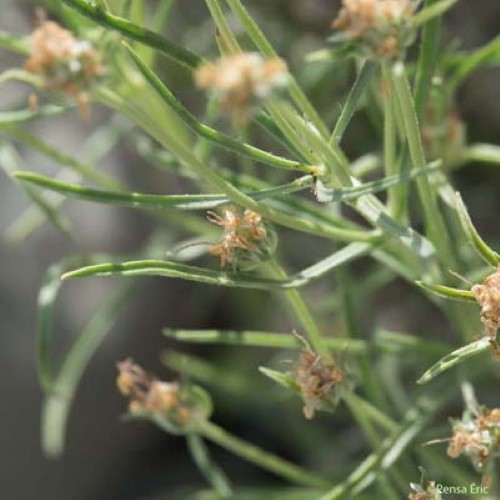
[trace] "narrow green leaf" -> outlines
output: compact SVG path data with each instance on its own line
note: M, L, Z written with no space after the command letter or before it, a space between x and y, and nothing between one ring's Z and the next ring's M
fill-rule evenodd
M47 105L45 106L40 106L37 110L25 109L10 111L4 111L0 112L0 125L7 124L21 123L44 117L56 115L66 110L66 108L53 105Z
M467 209L459 193L457 193L456 209L463 229L469 242L480 256L488 263L495 267L500 264L500 256L485 243L478 233L473 224Z
M9 69L0 74L0 85L12 81L16 81L26 83L35 87L35 88L39 88L40 84L39 78L31 73L17 68Z
M90 319L78 338L74 343L66 357L49 393L44 401L42 413L42 448L49 457L57 457L63 452L67 425L67 421L72 402L79 382L92 356L116 322L119 314L130 295L131 287L127 286L110 300L105 302L102 306Z
M15 36L10 33L4 31L0 31L0 47L25 55L29 55L29 49L28 44L26 39L21 37Z
M39 174L23 171L11 173L16 179L76 198L106 204L129 206L138 208L161 209L205 210L212 209L230 202L229 198L223 195L211 194L204 195L200 194L182 195L158 195L99 190L87 188L77 185L60 182ZM250 197L256 200L264 199L279 195L288 194L306 189L312 185L313 180L311 176L305 176L284 185L259 191L246 193Z
M264 375L281 386L292 391L296 394L300 394L300 387L293 377L286 373L285 373L260 366L259 371Z
M58 211L56 207L53 207L48 198L41 194L40 190L34 186L29 185L16 182L16 184L20 185L27 195L33 202L37 211L42 214L65 236L72 238L72 227L71 222ZM12 147L7 144L2 144L0 148L0 167L12 178L14 169L19 168L18 164L18 160ZM6 238L12 241L12 237L18 236L12 233L12 225L6 230Z
M265 279L246 274L239 274L231 272L220 272L174 262L158 260L147 260L118 263L100 264L81 268L63 275L63 279L93 276L143 276L147 275L177 278L214 285L267 290L275 290L297 288L303 286L324 275L328 272L367 253L372 246L364 243L352 243L315 264L299 272L284 280Z
M491 348L491 344L492 340L489 338L483 338L460 348L445 356L424 373L417 382L419 384L426 384L437 376L458 364Z
M174 61L192 70L199 65L202 60L199 56L179 45L172 42L152 31L142 26L137 25L123 18L114 15L85 0L61 0L67 5L106 28L117 31L124 35L145 45L155 48Z
M165 328L162 333L168 337L181 342L200 343L229 345L250 347L285 348L298 349L302 347L301 342L294 336L290 334L258 331L203 330L186 330ZM361 340L342 338L325 338L325 343L328 348L334 350L347 351L351 353L364 353L369 348L365 341Z
M491 144L473 144L467 148L464 154L464 161L487 163L495 164L500 165L500 146ZM500 52L500 46L499 49Z
M198 434L192 433L186 436L189 452L195 463L200 471L221 499L232 497L232 490L230 482L226 474L214 461L210 455L209 451L201 437Z
M372 61L365 61L362 66L343 106L340 114L337 120L330 139L330 143L339 143L341 140L347 127L356 111L360 100L368 86L375 76L378 69L378 64Z
M379 448L365 459L348 477L345 481L335 486L333 490L320 497L321 500L339 500L350 497L357 498L360 493L375 481L381 471L388 470L395 462L415 438L422 430L438 408L442 405L442 401L446 401L445 397L441 401L432 403L423 411L415 407L411 409L406 413L400 426L388 437L384 440Z
M442 162L438 161L430 164L424 168L408 171L398 174L384 177L378 180L368 182L347 188L328 188L318 182L318 200L324 202L329 202L350 201L366 195L373 194L385 190L390 187L410 181L423 175L438 171Z
M38 295L37 342L37 349L38 371L39 377L42 387L46 390L52 389L54 379L52 363L50 357L50 348L53 332L53 318L54 310L61 286L61 275L67 270L79 265L88 265L94 262L102 260L99 255L94 257L72 257L52 265L46 272L40 289Z
M412 23L414 27L418 29L422 24L426 23L434 18L442 15L452 7L453 7L457 0L440 0L427 7L424 8L414 16Z
M375 337L375 345L384 351L395 354L408 353L415 353L424 355L441 356L448 352L449 346L441 342L434 340L404 333L386 330L377 330Z
M98 184L111 189L119 189L123 185L106 174L90 165L87 165L65 153L56 147L20 128L8 125L2 125L0 128L17 141L19 141L40 153L54 160L62 165L66 166L79 173L86 178Z
M450 299L455 300L476 303L476 299L474 295L470 290L466 290L440 285L435 285L426 283L421 281L417 281L416 284L422 288L442 298Z
M199 430L200 434L222 447L248 461L295 484L324 488L329 486L330 482L280 457L262 449L235 436L229 433L224 429L209 421L206 421L201 425Z
M178 116L195 132L212 142L221 146L228 150L241 154L249 158L280 168L303 171L310 173L314 170L313 166L290 160L275 155L235 139L212 128L198 121L196 117L185 108L155 74L138 56L129 46L125 44L134 62L145 78L156 91L162 100L175 111Z
M392 78L404 124L411 159L413 168L422 168L426 163L425 155L420 134L420 127L415 102L413 98L405 67L401 61L393 65ZM417 179L417 186L421 204L424 214L426 233L442 259L446 260L449 265L453 265L455 258L442 213L438 204L436 194L433 190L427 177L423 176Z
M500 63L500 36L498 36L478 49L473 51L460 53L452 57L452 68L453 76L450 85L455 88L461 83L474 71L483 66L498 66Z

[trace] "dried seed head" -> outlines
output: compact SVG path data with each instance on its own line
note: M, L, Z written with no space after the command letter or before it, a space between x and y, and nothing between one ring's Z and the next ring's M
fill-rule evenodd
M212 91L220 98L223 111L234 111L240 120L246 121L250 109L257 101L269 97L275 90L286 86L289 78L286 63L280 58L264 59L259 53L244 53L221 58L215 62L204 64L198 68L195 74L195 80L198 87L202 89Z
M213 212L208 212L208 220L213 223L223 228L223 237L220 243L212 246L209 251L213 255L218 256L221 260L222 268L227 264L232 264L234 269L249 270L272 256L276 246L276 239L273 231L265 226L260 215L252 210L246 209L243 214L234 207L229 206L222 209L222 216Z
M343 7L331 26L345 35L345 40L359 45L360 50L370 57L394 59L402 56L404 50L413 40L414 34L411 25L411 20L415 12L415 3L410 0L343 0Z
M31 56L26 62L26 70L40 77L45 89L63 91L73 95L81 106L86 106L86 93L104 72L99 56L88 41L78 39L69 31L52 21L43 21L37 29L31 34Z
M500 322L500 266L494 273L487 277L485 279L482 285L478 284L474 285L471 290L481 307L481 319L485 327L485 333L495 341Z
M306 344L305 348L301 351L298 363L294 371L293 376L300 389L304 404L303 409L304 415L306 419L313 419L315 411L328 408L334 409L340 400L345 391L352 389L352 381L338 360L326 360L316 353Z
M500 449L500 409L490 409L483 406L478 409L477 414L473 415L469 412L466 412L461 421L454 421L452 425L453 433L448 445L447 454L452 458L456 458L462 454L468 456L475 468L479 471L484 471L486 465L492 456L499 453Z
M117 364L118 370L117 384L118 388L123 395L129 398L129 410L132 414L141 415L152 419L159 423L162 427L174 433L181 433L189 430L201 420L207 419L211 411L211 404L209 398L201 389L194 386L184 386L175 382L165 382L157 379L137 365L133 363L131 358Z
M421 488L418 485L414 486L416 488L420 488L418 491L413 492L408 495L408 500L441 500L442 496L437 489L434 481L430 481L427 486L425 490Z

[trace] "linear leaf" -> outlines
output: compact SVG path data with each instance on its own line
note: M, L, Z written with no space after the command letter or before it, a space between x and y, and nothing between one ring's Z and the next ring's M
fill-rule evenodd
M324 275L328 272L367 253L372 246L364 243L352 243L324 259L284 280L277 280L261 278L246 274L239 274L231 272L221 272L169 261L157 260L145 260L120 263L112 263L87 266L64 274L62 279L96 276L143 276L147 275L177 278L214 285L266 290L281 290L301 287Z
M186 330L165 328L162 332L166 336L181 342L200 343L218 344L240 346L268 347L269 348L287 348L298 349L303 345L295 336L284 333L279 333L259 331L204 330ZM364 353L368 348L366 341L344 338L325 338L325 343L327 347L333 350L344 350L354 353Z
M441 162L434 162L423 168L409 171L398 174L385 177L381 179L361 184L348 188L331 189L318 184L318 200L324 202L333 202L353 200L357 198L382 191L388 188L414 179L419 176L438 171Z
M179 117L195 132L207 139L229 150L264 163L280 168L303 171L310 174L314 167L303 163L283 158L232 138L231 136L220 132L202 123L181 104L170 91L156 75L138 56L127 44L126 46L133 60L145 78L156 91L163 101L176 112Z
M438 16L442 15L452 7L453 7L457 0L441 0L423 9L414 16L412 23L415 28L419 28L423 24Z
M348 477L345 481L336 486L333 490L320 497L321 500L334 500L352 497L357 498L360 493L376 480L379 471L388 470L422 430L438 408L447 399L443 398L441 401L430 403L427 408L423 411L415 407L411 409L406 413L400 426L384 440L378 449L367 457Z
M341 140L346 129L357 109L360 100L366 89L375 76L378 68L378 64L372 61L365 61L362 66L343 106L340 114L337 120L330 139L330 143L339 143Z
M129 206L141 208L164 209L205 210L212 209L230 202L229 198L223 195L214 194L166 195L159 195L98 190L61 182L54 180L49 177L29 172L15 172L11 174L18 180L29 183L76 198L106 204L111 204ZM288 194L305 189L312 185L313 180L312 176L305 176L283 185L259 191L245 193L252 198L258 200L279 195Z
M118 315L130 294L130 286L127 286L103 305L90 319L78 338L74 343L66 357L49 393L44 401L42 415L42 447L45 453L53 458L59 456L63 452L68 416L77 386L90 359L116 322Z
M59 106L49 105L44 106L40 106L37 110L25 109L10 111L4 111L0 112L0 125L26 122L38 118L55 115L65 111L65 108Z
M500 146L491 144L473 144L467 148L464 154L464 161L470 161L495 164L500 164Z
M260 366L259 371L264 375L279 385L288 389L292 391L297 394L300 394L300 387L297 383L293 377L285 373Z
M232 490L230 482L226 474L212 458L208 449L202 438L197 433L191 433L186 436L189 451L196 465L207 481L213 488L220 498L228 498L232 496Z
M467 290L459 289L441 285L434 285L426 283L421 281L417 281L416 284L422 288L442 298L476 303L476 299L474 295L471 291Z
M480 256L488 263L495 267L500 264L500 256L485 243L475 228L473 224L467 209L459 193L457 193L457 200L456 209L463 229L469 242Z
M61 0L66 4L97 23L109 29L115 30L128 37L150 47L155 48L174 61L190 69L194 69L202 60L199 56L181 46L170 41L158 34L144 27L133 23L123 18L114 15L85 0Z
M47 390L51 389L54 380L52 364L49 351L53 333L53 316L56 303L62 283L60 278L65 271L79 265L87 265L103 259L99 256L93 257L74 257L66 259L54 264L46 271L38 296L37 335L37 350L38 370L39 378L44 389Z
M71 222L58 211L50 202L49 198L43 195L37 187L17 182L15 183L20 185L27 195L33 202L38 213L42 214L65 236L72 238L72 227ZM0 148L0 166L11 178L13 172L18 167L18 159L12 146L3 143ZM12 231L13 226L10 226L7 231L6 238L12 241L18 236L18 233ZM14 227L15 231L20 228Z
M491 348L491 338L483 338L456 350L444 357L423 374L417 382L419 384L423 384L427 383L439 375L447 370L473 356L480 354L490 348Z

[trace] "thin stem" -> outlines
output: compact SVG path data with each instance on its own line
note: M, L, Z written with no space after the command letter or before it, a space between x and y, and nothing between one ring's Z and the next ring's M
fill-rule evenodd
M186 436L187 445L192 458L200 471L221 498L228 498L233 494L229 480L224 472L211 458L208 450L202 438L197 434L192 433Z
M392 80L388 63L383 63L383 81L384 117L384 164L386 176L397 174L396 147L396 127L394 95L395 90L392 84ZM401 186L396 186L388 190L388 200L389 212L395 218L400 211L400 200L405 199L405 185Z
M413 99L404 64L400 62L393 65L392 76L393 84L395 88L407 135L407 139L413 168L420 168L426 164L425 155L422 145L418 120ZM428 235L441 257L441 261L449 267L453 267L456 260L451 247L447 229L442 215L438 206L436 194L432 189L427 177L423 176L417 180L417 185L421 202L423 208L426 227Z
M441 26L441 16L437 16L425 23L422 33L421 38L419 57L415 79L415 106L417 117L421 118L423 114L430 91L433 77L439 56L439 49ZM425 0L424 9L431 6L440 0Z
M328 487L330 483L324 479L304 469L262 449L235 436L213 423L207 421L200 425L198 432L203 436L231 452L256 465L288 480L293 483L305 486L324 488Z
M353 85L350 90L348 96L336 123L330 139L330 144L338 144L341 140L346 129L356 111L358 104L366 89L372 80L376 73L378 68L378 64L372 61L365 61L362 66Z
M262 150L244 142L237 140L202 123L180 103L172 93L154 73L131 48L127 46L132 59L148 82L156 91L163 102L167 104L188 127L201 136L218 145L252 159L276 167L307 172L311 172L314 167L302 164L302 163L286 159Z
M309 310L299 291L294 289L285 291L285 296L291 307L296 317L300 322L307 333L309 339L314 350L319 354L327 356L330 356L327 345L326 345L319 328L316 323L313 316ZM272 274L278 279L284 280L288 278L287 274L275 258L269 264Z

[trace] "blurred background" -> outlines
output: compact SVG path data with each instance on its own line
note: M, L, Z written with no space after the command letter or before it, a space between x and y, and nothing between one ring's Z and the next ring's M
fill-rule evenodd
M119 419L127 404L115 390L115 362L129 356L164 378L171 374L160 364L159 353L173 348L224 364L237 360L257 388L268 388L254 368L271 357L269 351L228 348L190 348L174 344L160 335L162 327L254 329L288 331L293 328L265 293L210 288L190 283L153 278L143 281L87 369L71 410L64 456L53 462L41 454L39 429L42 397L36 373L35 340L37 295L45 271L49 265L73 253L102 252L125 254L137 251L149 237L154 226L148 218L131 210L71 201L65 205L65 211L78 227L78 242L70 242L46 224L20 243L4 238L0 245L0 384L3 402L0 414L0 480L2 500L102 500L150 498L174 498L174 494L205 485L188 455L183 439L168 436L147 423L122 423ZM214 390L215 420L237 434L293 460L302 460L288 444L291 431L295 439L307 430L310 448L329 425L342 426L342 410L334 417L320 417L315 427L303 421L298 401L272 403L258 394L238 401L234 391ZM296 69L307 53L322 47L340 3L332 0L245 0L278 51ZM470 141L500 143L500 69L479 70L460 90L458 105ZM65 283L55 318L54 358L58 360L81 330L91 311L117 289L119 280L93 279ZM382 289L376 299L366 306L366 320L411 333L426 331L432 319L434 331L442 318L430 315L425 301L406 285L398 282ZM460 0L446 18L444 35L447 43L458 43L466 49L480 46L500 34L500 2L496 0ZM499 172L490 166L468 165L455 174L454 182L463 192L477 225L489 241L498 242ZM88 158L85 141L99 125L111 119L108 111L93 107L91 121L83 122L76 112L36 122L29 130L78 158ZM119 140L98 165L139 191L162 192L162 186L176 181L147 166L130 140ZM203 0L177 1L166 31L168 36L200 53L215 54L212 24ZM304 65L297 75L322 110L342 99L352 79L352 71L344 67ZM15 234L15 223L29 205L27 198L4 173L0 173L0 233ZM29 35L34 25L34 2L26 0L1 0L0 30L20 35ZM215 448L214 455L239 484L281 484L276 479ZM372 150L377 141L366 119L357 116L343 144L352 158ZM160 61L158 68L191 110L200 103L186 75L169 74L169 65ZM24 85L1 85L0 110L22 107L29 91ZM24 167L56 171L50 160L16 144ZM330 467L343 467L339 449L356 451L356 439L348 433L331 453ZM0 71L23 65L23 59L0 48ZM288 254L290 268L309 262L303 253L319 251L301 246ZM182 230L172 229L168 236L172 242L182 236ZM280 404L294 406L296 412L281 412ZM311 291L319 297L326 280ZM126 128L126 121L115 120L116 129ZM398 312L390 304L396 296L399 302Z

